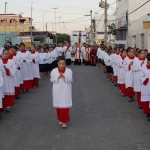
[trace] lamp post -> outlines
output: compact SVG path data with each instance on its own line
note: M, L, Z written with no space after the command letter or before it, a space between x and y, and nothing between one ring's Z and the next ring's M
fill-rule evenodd
M56 36L55 34L56 41L56 45L57 43L57 37L56 24L56 11L58 8L57 6L56 8L52 8L55 10L55 28Z

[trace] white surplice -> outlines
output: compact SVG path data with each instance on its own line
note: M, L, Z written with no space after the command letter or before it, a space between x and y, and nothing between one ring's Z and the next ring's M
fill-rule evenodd
M66 69L64 74L65 78L65 80L63 79L58 79L60 72L59 74L58 68L54 68L56 69L52 70L51 74L51 78L50 80L53 84L52 94L53 96L53 107L56 108L68 108L72 107L72 84L71 84L73 81L72 73L71 69L67 68Z
M34 78L40 78L39 66L39 62L40 58L39 57L39 53L37 52L36 51L33 55L31 52L31 56L32 60L36 61L34 62L36 63L32 62L31 64L31 68L33 75Z
M141 88L141 100L142 102L146 102L149 101L150 103L150 69L147 69L146 65L143 65L140 73ZM143 83L148 77L149 81L147 85L144 85Z
M118 56L117 66L118 68L118 79L117 83L120 84L125 84L125 71L123 67L123 63L124 61L121 56Z
M129 70L129 64L135 59L129 59L129 57L126 57L123 63L123 67L125 71L125 84L126 88L131 87L133 87L133 71L131 70Z

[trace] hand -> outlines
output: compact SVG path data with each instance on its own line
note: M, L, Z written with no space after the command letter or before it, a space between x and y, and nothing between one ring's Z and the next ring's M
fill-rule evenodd
M58 78L60 79L63 78L64 79L65 78L63 74L61 72Z
M133 65L133 61L129 64L132 66Z
M141 67L144 63L144 59L141 64Z

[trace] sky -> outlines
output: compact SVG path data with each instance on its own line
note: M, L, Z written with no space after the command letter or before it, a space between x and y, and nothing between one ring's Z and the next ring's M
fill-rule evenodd
M0 0L0 13L4 13L4 10L5 2L7 2L7 13L21 14L25 17L31 17L31 5L32 3L33 11L33 25L37 30L41 31L46 30L46 22L47 24L47 30L50 31L55 31L55 9L52 8L58 8L56 11L56 30L57 32L66 33L70 34L72 30L85 30L85 27L89 27L90 23L90 16L83 16L90 14L90 10L92 10L94 15L95 13L102 14L104 10L103 9L99 7L99 2L102 0ZM117 0L107 0L109 5L115 2ZM110 10L112 10L115 8L115 4L112 4Z

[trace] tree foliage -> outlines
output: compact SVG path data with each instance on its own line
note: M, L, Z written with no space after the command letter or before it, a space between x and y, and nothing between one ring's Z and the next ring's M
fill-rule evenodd
M57 33L57 43L63 43L64 41L68 41L70 44L70 35L66 34ZM56 37L55 35L54 42L55 44L56 42Z

